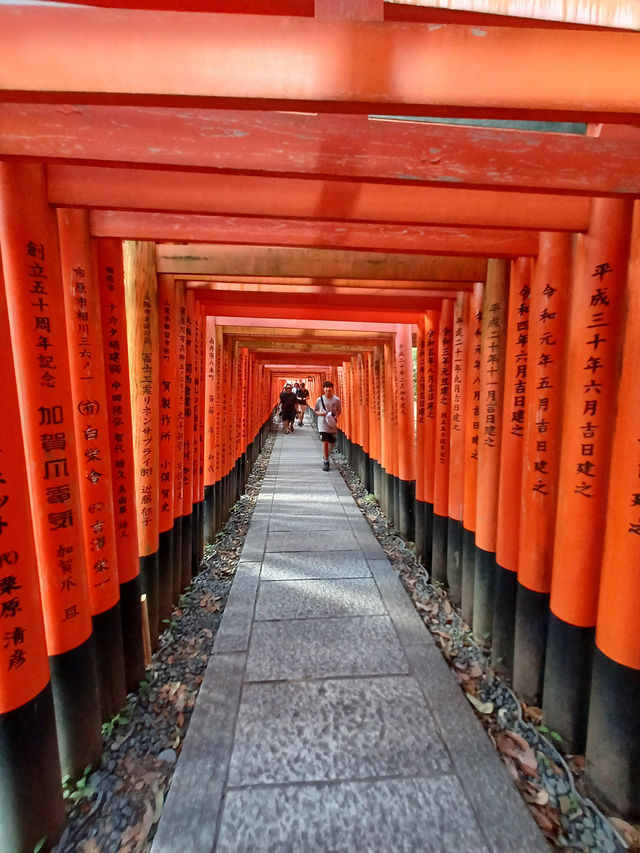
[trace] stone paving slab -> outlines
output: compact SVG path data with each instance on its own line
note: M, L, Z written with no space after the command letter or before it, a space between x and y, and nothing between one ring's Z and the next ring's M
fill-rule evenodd
M402 853L487 853L488 849L481 830L456 778L448 775L434 778L392 779L338 783L326 785L312 784L231 789L227 795L217 849L229 853L254 853L272 851L311 851L315 853L335 853L339 851L372 851ZM252 814L252 822L246 820L246 814Z
M331 555L331 561L326 561L324 552L311 551L285 552L275 554L266 553L262 564L261 581L293 580L298 579L368 577L370 573L366 559L359 551L333 551Z
M387 615L375 580L366 578L351 578L349 579L331 579L295 580L263 582L260 587L255 612L255 620L297 619L333 616L348 616Z
M209 661L179 760L175 770L153 846L153 853L175 853L184 849L196 853L211 851L223 800L224 788L233 741L235 718L240 697L246 658L244 654L218 655L214 654Z
M247 662L246 681L297 680L307 678L382 675L409 672L408 662L390 619L386 615L346 618L327 618L291 620L272 622L256 622L253 629Z
M235 741L229 772L229 786L348 779L451 772L451 763L446 748L438 736L433 718L423 702L420 689L414 679L406 676L245 684L237 721Z
M299 432L296 438L278 436L240 557L238 569L153 846L153 853L233 851L272 851L276 853L436 851L447 853L543 853L547 846L468 703L336 468L322 473L320 444L311 429Z
M355 536L351 530L338 530L329 532L325 531L310 531L298 541L286 533L278 532L268 533L267 538L266 550L270 552L291 551L299 550L304 551L314 550L320 552L340 550L362 550L359 546Z
M311 523L315 532L325 530L338 530L349 531L353 529L347 516L343 514L314 516L301 514L286 514L278 515L274 514L269 523L269 532L295 532L305 539Z

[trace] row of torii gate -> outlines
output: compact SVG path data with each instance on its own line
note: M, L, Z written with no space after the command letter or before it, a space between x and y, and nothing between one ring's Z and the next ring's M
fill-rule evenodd
M361 478L451 597L525 702L542 704L546 724L562 735L567 752L586 750L589 789L602 805L627 818L640 817L640 644L636 627L640 609L640 393L635 372L640 356L640 37L638 4L587 3L543 21L538 5L497 0L493 4L348 0L246 0L229 9L225 1L128 4L125 0L98 7L0 5L0 248L3 278L0 327L5 345L0 376L0 617L3 622L0 674L0 848L17 852L55 841L64 821L60 774L78 777L101 757L100 723L115 713L143 677L145 659L200 558L241 492L266 435L283 377L306 377L313 400L328 375L344 403L340 443ZM538 122L534 127L498 127L494 119Z

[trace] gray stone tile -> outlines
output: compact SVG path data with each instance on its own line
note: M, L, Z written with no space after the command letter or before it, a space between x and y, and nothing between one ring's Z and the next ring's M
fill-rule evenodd
M526 853L543 853L549 849L532 817L510 779L496 752L437 647L407 649L412 673L419 681L452 757L455 769L480 819L492 851L499 853L511 853L516 850Z
M246 681L259 681L348 676L408 674L408 663L388 616L365 616L360 617L300 620L254 623L247 664Z
M174 853L179 850L188 850L192 853L210 853L216 828L233 741L234 727L239 702L245 663L245 654L219 655L213 654L209 661L186 737L173 777L153 846L153 853Z
M357 540L351 531L336 530L338 531L308 531L305 536L296 541L287 532L279 532L269 533L267 537L266 552L272 552L286 551L291 552L299 550L304 551L315 550L320 552L340 550L360 550Z
M403 587L399 578L386 558L379 560L369 560L369 566L380 591L385 606L393 622L401 642L404 646L421 645L433 645L434 641L415 608L411 600Z
M351 853L357 851L405 853L488 853L486 843L457 779L449 775L435 778L388 779L376 781L276 786L262 788L232 789L228 792L223 813L217 850L229 853L262 853L268 851L308 851L312 853Z
M261 561L264 555L267 539L267 535L266 528L262 527L254 528L253 530L251 525L245 538L240 557L240 561L249 562Z
M245 685L236 730L235 743L230 765L229 785L234 786L289 782L368 778L401 775L423 775L450 771L450 762L417 683L406 675L388 677L250 684Z
M359 551L331 551L331 561L326 561L324 551L300 551L298 552L282 552L273 554L267 553L262 564L261 581L274 581L313 578L363 577L370 577L370 572L364 556Z
M348 519L342 505L337 502L327 503L316 503L315 496L311 498L297 499L279 503L271 509L271 518L298 516L304 520L307 528L313 529L316 519Z
M260 583L255 613L255 620L299 619L319 617L382 615L386 613L377 585L372 578L351 578L347 579L327 579L272 581Z
M348 518L343 514L324 514L318 517L312 517L300 514L295 515L289 514L272 514L269 524L269 532L284 531L295 531L304 537L312 525L314 531L323 530L350 530L351 528Z
M214 643L214 653L245 651L248 648L260 570L260 563L252 562L240 562L236 574Z

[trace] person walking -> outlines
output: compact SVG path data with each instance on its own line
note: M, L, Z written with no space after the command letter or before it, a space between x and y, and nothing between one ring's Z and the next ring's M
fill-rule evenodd
M293 431L293 425L296 415L297 397L292 391L292 387L290 383L286 383L284 389L280 395L280 410L285 434Z
M305 386L305 382L301 381L297 390L298 406L298 417L299 427L303 427L303 422L308 403L309 392Z
M323 447L323 471L330 471L329 455L331 448L336 443L337 427L337 418L342 411L341 401L333 392L333 383L327 380L323 384L323 394L315 401L314 412L318 417L318 429Z

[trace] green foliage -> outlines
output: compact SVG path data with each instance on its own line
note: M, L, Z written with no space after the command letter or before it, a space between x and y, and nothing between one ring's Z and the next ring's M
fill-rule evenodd
M128 707L125 707L118 712L109 720L102 724L102 733L104 737L110 737L118 726L124 725L128 723L130 719L130 711Z
M75 803L83 799L90 799L97 791L88 784L88 778L92 770L92 766L88 765L85 769L81 778L75 781L69 774L65 775L62 779L62 788L64 800ZM40 845L37 849L41 849Z
M33 853L40 853L42 850L47 840L47 836L43 836L37 843L35 847L34 848Z

